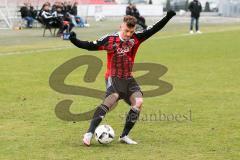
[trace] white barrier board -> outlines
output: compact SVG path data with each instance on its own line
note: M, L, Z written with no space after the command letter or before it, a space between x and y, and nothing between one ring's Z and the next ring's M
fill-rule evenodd
M79 5L78 8L78 15L89 16L94 16L99 13L105 16L124 16L125 14L126 9L127 5ZM161 5L137 5L137 8L142 16L162 16L163 14L163 6Z

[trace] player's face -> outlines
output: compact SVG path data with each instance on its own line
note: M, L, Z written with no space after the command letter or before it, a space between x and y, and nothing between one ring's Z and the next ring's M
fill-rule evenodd
M122 23L122 25L120 27L121 38L123 38L125 40L129 40L132 36L135 31L135 27L130 28L125 24L127 23Z

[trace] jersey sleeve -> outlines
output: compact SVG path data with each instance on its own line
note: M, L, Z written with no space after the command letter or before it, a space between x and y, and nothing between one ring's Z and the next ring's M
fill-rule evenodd
M97 50L107 50L108 43L109 39L109 35L106 35L104 36L99 39L95 41L92 42L97 46Z
M170 18L166 16L165 17L153 25L154 26L149 27L146 29L140 32L136 32L136 36L140 41L141 42L142 42L146 40L159 31L166 25L171 18Z
M104 36L101 38L95 41L83 41L76 38L70 38L70 40L73 44L79 48L85 49L91 51L106 50L106 47L108 42L109 36L107 35L105 36Z

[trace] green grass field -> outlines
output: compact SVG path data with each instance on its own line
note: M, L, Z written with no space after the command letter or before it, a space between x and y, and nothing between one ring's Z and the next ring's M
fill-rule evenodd
M100 145L94 140L91 147L82 146L82 137L89 125L89 121L81 121L76 123L63 121L57 118L55 114L55 107L58 102L65 99L71 99L75 102L71 108L71 113L80 113L95 108L102 100L81 96L67 95L59 93L49 87L49 77L55 69L68 60L81 55L94 55L102 59L104 66L94 83L87 83L83 81L86 67L81 67L71 73L65 83L80 86L85 86L105 91L104 75L106 60L106 52L89 52L76 48L68 41L64 41L58 38L48 37L43 38L41 29L24 30L18 31L0 30L0 156L0 160L7 160L64 159L96 159L133 160L138 159L151 160L155 159L168 160L239 160L240 156L240 78L239 74L240 64L240 29L239 24L202 24L203 35L187 35L188 24L178 24L170 23L163 30L141 45L135 62L149 62L162 64L168 68L168 72L159 79L169 82L173 85L173 90L167 94L157 97L145 98L142 114L140 120L129 135L140 144L133 146L118 143L117 138L122 130L125 119L124 114L130 109L124 102L120 102L116 109L109 113L103 122L110 125L114 128L116 135L114 142L108 145ZM106 23L92 23L91 28L81 29L75 29L80 39L92 40L106 33L116 31L119 21L106 21ZM160 112L166 115L181 116L179 121L170 118L169 120L159 119L155 120L149 117ZM143 90L150 90L152 86L142 86Z

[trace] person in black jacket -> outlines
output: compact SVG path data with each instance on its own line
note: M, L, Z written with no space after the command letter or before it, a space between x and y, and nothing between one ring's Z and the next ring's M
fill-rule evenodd
M126 9L126 15L130 15L136 18L137 20L137 24L141 26L143 28L141 29L146 29L147 27L145 19L143 16L141 16L139 11L136 7L136 5L129 3L129 4Z
M126 8L126 15L130 15L133 16L133 6L130 2L129 4Z
M74 16L77 16L78 12L77 7L78 3L76 2L74 2L70 9L70 14Z
M21 7L19 11L20 11L22 19L26 20L27 22L26 27L28 28L32 28L33 20L34 22L33 13L33 7L29 5L31 4L26 3L23 4L25 5Z
M190 2L188 9L189 9L191 13L191 17L190 30L190 34L191 34L195 33L193 31L194 20L195 22L195 27L196 33L201 33L201 31L199 29L199 22L200 12L202 11L202 7L201 3L197 0L192 0L194 1Z

